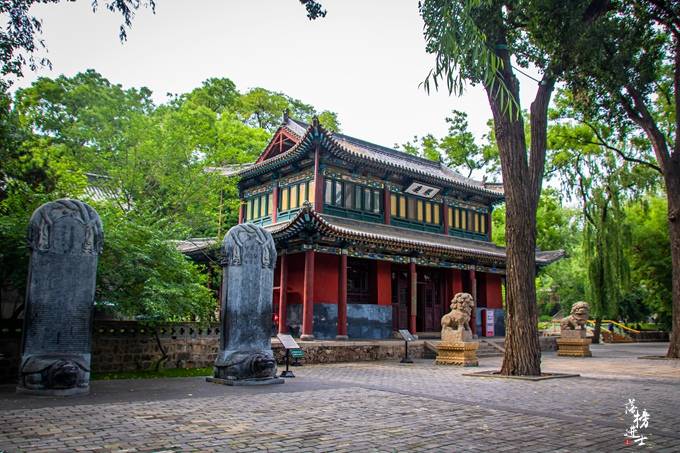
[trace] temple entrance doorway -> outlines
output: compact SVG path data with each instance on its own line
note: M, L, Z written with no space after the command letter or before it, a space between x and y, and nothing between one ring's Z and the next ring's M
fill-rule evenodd
M393 330L408 329L409 321L409 284L408 271L406 267L398 266L393 264L391 276L392 292L392 320Z
M418 318L417 327L420 332L435 332L440 330L440 321L443 314L443 304L442 277L441 272L437 269L420 268L418 271L418 290L417 294L418 302Z

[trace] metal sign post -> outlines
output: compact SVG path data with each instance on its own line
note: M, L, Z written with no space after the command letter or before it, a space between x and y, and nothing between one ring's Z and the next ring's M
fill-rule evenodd
M295 341L291 335L285 334L278 334L277 337L285 349L286 351L285 357L286 363L286 370L281 372L279 377L284 378L294 378L295 376L291 370L289 370L290 360L290 351L293 349L299 349L299 345Z
M401 329L400 328L399 333L404 340L405 342L405 352L404 356L400 362L401 363L413 363L413 361L409 356L408 347L408 343L415 340L415 337L406 329Z

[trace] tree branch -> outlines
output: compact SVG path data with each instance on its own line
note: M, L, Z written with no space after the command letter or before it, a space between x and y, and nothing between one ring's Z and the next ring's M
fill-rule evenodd
M594 226L596 225L595 222L587 208L588 204L588 196L587 198L584 182L585 177L582 173L581 168L581 161L582 155L578 154L576 163L575 168L578 175L579 189L583 205L583 208L582 208L584 216L589 223Z
M676 38L680 30L680 16L670 8L668 7L667 3L659 0L645 0L651 4L651 8L654 12L652 14L659 24L667 26ZM645 5L640 5L639 0L638 3L643 9Z
M645 132L652 144L660 169L665 172L670 156L666 141L664 136L658 128L646 105L642 95L636 88L629 84L625 84L624 88L633 100L633 105L623 96L621 95L622 105L631 119L639 125Z
M555 79L549 68L544 75L539 85L535 98L530 107L531 138L529 164L529 174L532 193L534 198L531 202L534 207L537 205L540 194L545 165L545 159L547 144L547 114L552 92L555 84Z
M607 143L601 135L595 126L584 120L580 120L583 124L590 128L597 138L598 142L589 141L581 143L586 144L592 144L602 146L610 150L615 152L625 161L635 163L646 166L653 169L657 171L661 174L663 174L661 168L657 165L648 161L632 157L625 154L622 150Z

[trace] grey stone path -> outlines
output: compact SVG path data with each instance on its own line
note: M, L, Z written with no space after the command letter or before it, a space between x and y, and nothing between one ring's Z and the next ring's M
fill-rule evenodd
M680 451L680 362L672 361L638 360L638 355L661 354L665 345L606 345L593 347L593 359L558 358L553 354L544 354L544 371L581 373L582 377L534 382L461 376L470 369L434 366L426 360L410 365L386 362L307 366L293 369L298 377L283 385L252 388L234 388L205 383L199 378L132 381L93 382L93 395L71 399L16 397L9 387L0 388L0 450L9 451L360 451L631 451L642 449L653 451ZM623 408L630 397L651 414L645 447L624 446L624 433L632 421ZM500 358L482 359L478 370L499 368Z

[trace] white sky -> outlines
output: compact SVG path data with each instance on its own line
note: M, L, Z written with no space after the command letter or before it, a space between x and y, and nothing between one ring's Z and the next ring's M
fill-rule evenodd
M329 15L324 18L309 22L303 6L296 0L157 0L156 15L145 9L138 13L125 43L118 41L118 28L122 18L102 9L93 15L89 0L36 6L31 12L44 20L44 35L54 70L28 71L15 86L27 86L39 76L73 75L89 68L97 70L112 82L128 87L146 86L151 89L157 102L165 101L167 93L183 93L197 87L208 77L229 77L241 91L258 86L284 93L317 107L338 112L343 133L386 146L390 146L430 132L441 137L447 130L445 118L454 108L468 113L472 132L479 137L486 132L486 122L491 115L485 96L480 88L469 87L463 97L452 97L444 92L428 94L420 86L432 64L434 58L426 54L417 0L321 0ZM522 76L523 104L526 108L535 90L535 83Z

